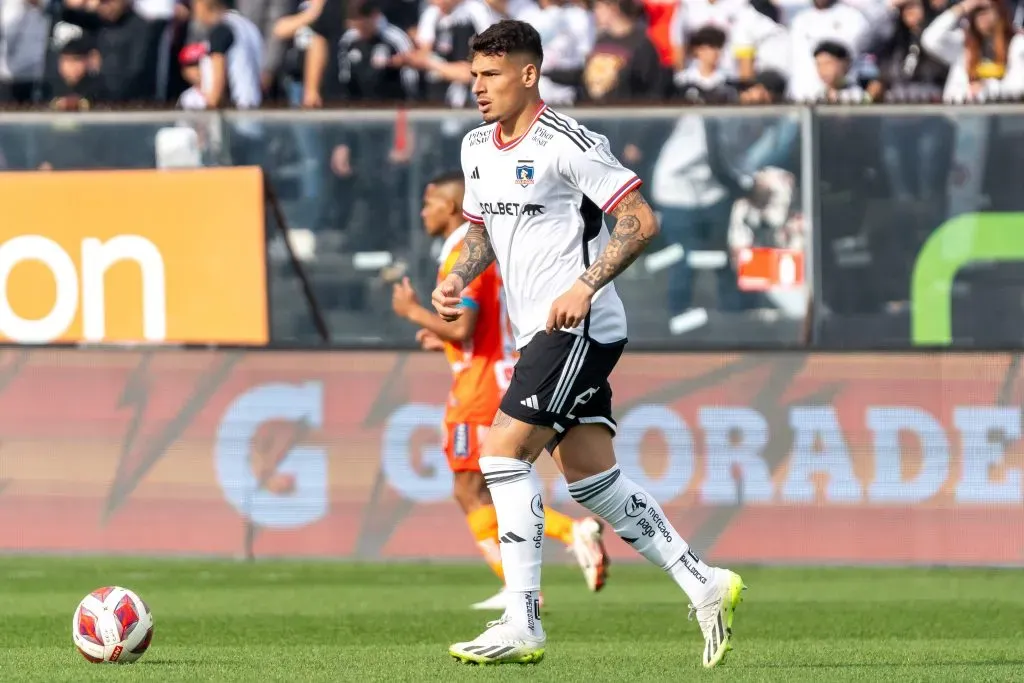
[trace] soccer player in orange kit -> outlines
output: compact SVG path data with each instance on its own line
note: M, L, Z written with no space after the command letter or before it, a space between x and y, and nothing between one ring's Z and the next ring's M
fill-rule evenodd
M536 538L499 538L496 512L479 466L480 447L507 388L517 358L514 341L504 305L502 283L494 263L461 294L465 314L449 323L420 304L407 278L394 285L393 306L395 313L421 327L416 337L424 349L443 351L452 369L453 383L449 394L443 428L445 453L454 475L454 497L466 515L467 522L484 557L497 576L504 581L499 543L541 543L540 533ZM468 224L463 220L462 205L465 190L463 172L457 171L436 177L425 189L421 214L427 236L445 238L440 257L438 283L445 278L456 261ZM564 543L582 568L588 588L596 592L604 586L609 561L602 539L603 525L591 516L577 520L542 505L538 496L538 510L543 518L543 534ZM505 591L472 606L476 609L506 609Z

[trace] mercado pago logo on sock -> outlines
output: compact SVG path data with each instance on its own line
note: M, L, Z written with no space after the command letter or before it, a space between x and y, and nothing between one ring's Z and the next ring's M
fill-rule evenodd
M540 549L542 546L544 531L544 524L540 523L535 525L535 535L532 540L533 540L536 549Z
M536 517L543 519L545 516L544 508L540 494L536 494L533 498L531 502L531 510Z

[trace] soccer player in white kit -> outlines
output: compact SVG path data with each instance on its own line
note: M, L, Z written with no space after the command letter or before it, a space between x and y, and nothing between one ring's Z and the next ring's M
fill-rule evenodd
M656 500L619 470L611 442L615 430L608 379L626 344L626 316L612 280L634 261L658 232L656 217L638 189L642 182L612 155L606 138L549 109L539 98L538 83L542 57L541 37L528 23L503 20L472 39L472 88L485 122L464 136L461 161L466 182L464 216L471 224L457 262L433 292L432 301L440 316L452 321L462 314L460 292L496 259L504 281L507 308L520 354L510 385L484 441L479 462L496 509L509 600L505 613L473 641L453 644L448 652L459 660L478 663L537 662L544 656L546 641L539 608L544 515L540 484L531 465L547 446L567 480L572 498L606 522L644 557L665 570L688 595L705 640L702 660L705 668L720 664L730 648L732 619L744 586L738 574L706 565L670 524ZM604 212L617 218L611 234L604 226Z

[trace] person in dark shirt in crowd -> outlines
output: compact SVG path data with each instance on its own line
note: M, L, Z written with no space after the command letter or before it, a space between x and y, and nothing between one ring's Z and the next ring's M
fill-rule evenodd
M60 50L57 68L57 77L52 88L51 108L62 111L76 111L87 110L98 104L103 102L102 82L97 75L101 67L101 58L92 38L83 36L68 41Z
M657 101L663 99L667 88L667 71L661 64L657 51L651 42L641 21L644 9L634 0L595 0L594 11L598 32L595 45L582 72L582 100L597 103L620 101Z
M338 40L336 47L338 70L334 77L339 81L341 98L350 101L363 101L375 103L402 102L415 96L418 83L418 74L414 69L401 66L401 56L409 54L413 49L413 44L406 34L383 17L377 5L371 0L365 0L351 7L347 31ZM314 41L326 41L331 29L316 21L312 27L315 34ZM314 52L307 51L307 60L321 55L319 62L326 58L326 50L320 49ZM307 64L307 69L323 70L323 64Z
M157 79L162 27L145 20L133 11L130 0L65 0L60 17L62 21L79 26L94 37L102 63L99 77L106 99L115 104L152 102L157 96Z
M921 0L896 0L893 4L898 7L899 15L893 35L873 46L870 52L877 66L879 77L885 88L885 100L893 102L939 102L947 79L949 68L945 63L929 54L921 45L921 35L936 14Z

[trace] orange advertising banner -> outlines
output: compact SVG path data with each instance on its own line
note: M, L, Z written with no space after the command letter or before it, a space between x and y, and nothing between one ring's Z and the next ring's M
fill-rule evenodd
M242 555L315 557L467 559L477 557L477 550L451 495L452 479L439 445L449 370L437 355L418 353L28 349L0 350L0 551ZM660 502L681 535L715 562L1024 565L1024 442L1021 435L1024 370L1015 354L789 354L625 354L613 377L619 426L616 449L623 470ZM545 455L539 462L546 505L582 515ZM627 544L613 537L608 548L616 560L636 559Z
M0 176L0 340L21 343L74 342L110 342L264 344L268 341L267 298L263 181L259 168L213 168L209 169L6 173Z

